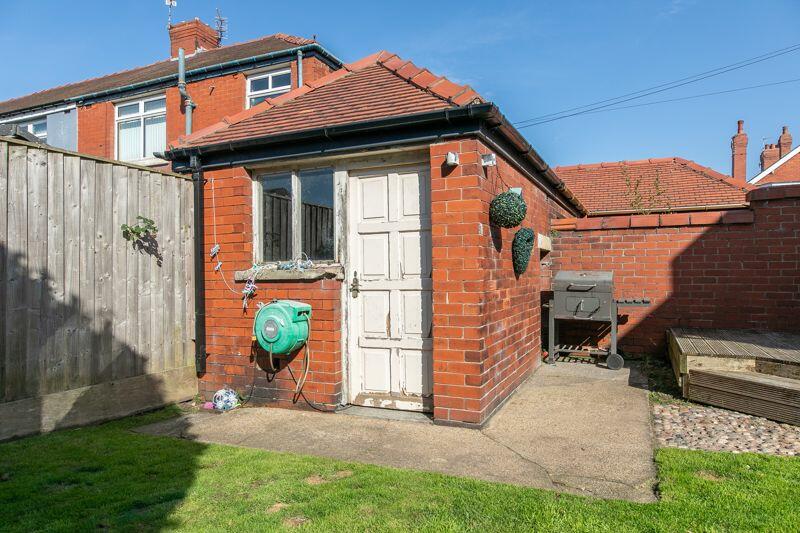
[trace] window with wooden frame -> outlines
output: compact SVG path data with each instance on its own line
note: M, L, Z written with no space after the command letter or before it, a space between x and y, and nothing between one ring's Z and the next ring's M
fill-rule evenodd
M256 74L249 76L246 81L246 107L250 108L270 97L276 96L291 90L291 73L290 69L282 69L273 71Z
M261 175L257 179L255 200L256 260L260 262L284 261L307 257L315 261L331 261L335 259L335 230L334 171L330 167Z
M164 95L133 101L127 101L116 104L115 109L116 139L116 159L123 161L137 161L153 158L155 153L162 152L166 149L166 100Z

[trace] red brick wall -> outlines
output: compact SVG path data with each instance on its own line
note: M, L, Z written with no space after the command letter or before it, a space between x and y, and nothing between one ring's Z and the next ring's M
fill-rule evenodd
M771 189L760 189L750 193L751 208L736 211L612 217L555 221L552 226L560 232L554 243L554 268L566 270L612 270L615 275L615 297L620 298L651 298L651 307L623 307L619 330L621 347L629 353L656 353L664 349L666 328L673 326L720 328L749 328L783 331L800 331L800 187L787 186ZM586 340L607 344L608 338L583 339L586 329L576 328L581 337L571 339L574 343ZM562 335L570 335L566 326L561 328Z
M481 167L479 155L492 152L475 139L431 145L431 156L434 349L433 359L434 417L437 421L472 424L482 424L502 402L541 361L539 291L548 273L541 269L538 250L534 248L528 270L517 279L511 263L511 246L515 229L494 229L489 226L488 209L493 196L511 187L521 187L529 210L523 226L547 235L551 207L544 194L527 179L499 157L497 167ZM451 168L442 165L447 151L459 153L460 165Z
M341 393L341 282L334 280L310 282L257 282L258 291L247 310L243 309L240 291L244 284L233 281L234 271L250 269L253 259L252 209L251 179L241 168L206 173L205 202L205 250L209 250L217 242L221 248L218 258L223 264L222 273L214 271L216 261L205 255L207 349L208 353L206 373L200 377L200 392L208 399L225 384L244 394L248 394L256 376L253 402L275 401L283 405L290 405L295 384L284 362L274 380L267 380L265 370L269 368L265 353L258 352L259 368L254 371L252 352L252 324L258 302L268 302L273 299L294 299L310 303L313 309L309 345L311 356L310 374L303 390L309 401L333 406L339 402ZM291 371L299 379L302 363L302 352L290 358ZM223 280L222 275L236 292L232 292Z
M110 102L101 102L78 108L78 151L85 154L107 158L114 158L115 141L114 132L115 111L114 104Z

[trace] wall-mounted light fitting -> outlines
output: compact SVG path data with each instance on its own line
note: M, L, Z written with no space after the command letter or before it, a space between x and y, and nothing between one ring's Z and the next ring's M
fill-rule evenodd
M493 166L497 165L496 156L493 152L488 154L481 154L481 162L483 167Z
M455 152L447 152L446 157L446 165L451 166L455 166L459 164L459 154Z

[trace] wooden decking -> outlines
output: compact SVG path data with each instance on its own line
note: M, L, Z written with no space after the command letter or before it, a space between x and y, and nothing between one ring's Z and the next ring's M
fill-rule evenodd
M677 379L682 388L684 397L696 401L795 424L800 424L800 334L761 332L744 330L672 328L668 330L669 353Z
M751 358L800 364L800 334L765 332L760 332L748 330L672 328L670 332L675 339L682 353L688 356L722 357L731 358Z

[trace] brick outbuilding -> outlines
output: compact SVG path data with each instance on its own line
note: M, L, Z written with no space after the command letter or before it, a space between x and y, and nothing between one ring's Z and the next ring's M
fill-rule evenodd
M207 396L226 384L253 396L255 401L329 409L345 404L430 411L437 423L480 426L541 362L540 291L550 286L546 257L552 216L582 216L586 212L547 165L496 108L473 91L383 51L181 139L166 154L177 171L194 173L203 212L205 330L201 331L201 392ZM274 299L300 300L312 305L309 375L301 398L294 394L295 380L304 363L298 353L281 359L274 375L251 337L256 304ZM489 222L489 205L497 193L519 189L528 207L523 224L539 236L526 271L515 276L511 250L516 229L502 229ZM298 258L309 258L314 266L288 271L278 267ZM241 291L248 279L256 283L257 291L244 308ZM225 168L243 167L248 174L242 176ZM219 253L208 255L219 244Z

